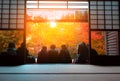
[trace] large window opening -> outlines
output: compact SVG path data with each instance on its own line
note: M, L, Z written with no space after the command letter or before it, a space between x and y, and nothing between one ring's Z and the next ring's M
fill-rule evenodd
M73 1L53 1L43 0L45 1L37 0L0 0L0 55L2 55L1 53L5 51L7 47L9 42L15 42L16 46L16 48L20 47L20 44L24 42L25 44L25 48L26 46L29 51L29 53L37 58L38 56L38 52L41 50L42 46L47 46L48 50L50 49L50 44L55 44L59 52L61 48L60 46L63 44L66 44L73 60L78 52L78 46L81 42L85 42L89 47L87 48L91 48L96 50L98 54L96 55L113 56L120 56L120 42L119 37L120 39L119 14L119 1L96 1L92 0L88 1L77 1L79 0ZM27 54L25 54L26 52L24 48L24 56L23 54L24 61L25 59ZM91 53L91 49L89 49L90 51Z
M67 45L69 51L72 58L73 59L74 59L77 53L77 49L78 45L82 42L84 42L87 44L89 44L89 39L88 34L89 36L88 21L88 2L74 1L27 1L27 17L26 34L26 45L32 55L38 57L38 52L41 50L42 46L47 46L48 50L50 49L50 45L55 44L58 51L60 51L61 47L62 43L63 44Z

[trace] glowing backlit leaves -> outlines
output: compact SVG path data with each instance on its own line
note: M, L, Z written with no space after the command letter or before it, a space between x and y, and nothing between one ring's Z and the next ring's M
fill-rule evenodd
M66 44L70 46L74 46L74 48L76 48L75 45L76 47L78 43L79 44L82 40L83 41L87 43L88 43L88 25L87 21L86 23L82 23L66 22L54 22L55 26L54 28L51 28L51 24L48 22L40 23L28 22L27 25L27 39L30 39L26 41L28 42L27 43L35 42L34 43L34 45L45 45L49 47L52 44L57 44L55 45L59 48L62 44Z

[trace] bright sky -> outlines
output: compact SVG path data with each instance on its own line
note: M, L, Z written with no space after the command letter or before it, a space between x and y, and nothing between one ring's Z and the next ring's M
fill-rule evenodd
M41 16L45 18L45 17L49 19L60 19L62 15L67 15L65 14L71 13L74 14L74 11L70 11L66 10L68 11L62 10L57 11L59 10L54 11L56 10L29 10L28 13L28 15L33 16ZM68 13L66 13L66 12L67 12Z
M30 11L30 8L27 12L28 15L31 16L40 16L46 18L48 18L50 20L59 19L57 20L62 19L60 18L64 15L71 14L75 14L75 11L77 10L43 10L39 9L35 10L36 9L31 9ZM82 10L80 11L84 11L86 10Z

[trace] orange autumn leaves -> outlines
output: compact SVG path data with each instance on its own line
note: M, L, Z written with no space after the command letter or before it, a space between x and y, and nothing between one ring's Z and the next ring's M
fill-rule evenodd
M31 22L27 22L27 38L26 40L28 45L34 46L38 45L42 46L45 45L49 47L51 44L55 44L58 48L59 47L63 44L67 44L69 46L73 46L76 50L76 47L79 43L83 41L87 43L88 43L88 23L86 22L82 23L70 22L56 22L56 27L52 28L50 26L50 22L38 23Z
M99 31L93 31L91 34L91 39L92 37L91 44L92 48L96 49L99 55L104 55L105 53L105 32Z
M31 22L27 22L27 29L26 33L27 37L26 38L27 46L32 48L35 49L37 45L38 46L38 50L42 47L40 46L46 45L48 48L51 44L55 44L59 49L62 44L67 44L69 47L69 49L72 54L77 52L76 48L79 43L83 41L88 44L89 41L88 36L89 35L88 30L88 23L86 22L78 22L80 23L76 22L53 22L55 23L55 27L53 28L49 27L51 26L51 23L49 22L37 22L39 23ZM105 50L103 49L105 49L104 38L104 33L102 32L92 32L92 48L95 48L100 54L104 54Z

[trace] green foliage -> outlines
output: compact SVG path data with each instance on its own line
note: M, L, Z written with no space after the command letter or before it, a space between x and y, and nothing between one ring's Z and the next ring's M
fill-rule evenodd
M8 47L8 43L11 42L15 42L16 46L16 48L17 46L18 48L23 41L23 32L22 31L8 30L1 30L0 33L0 51L6 51L4 50Z

